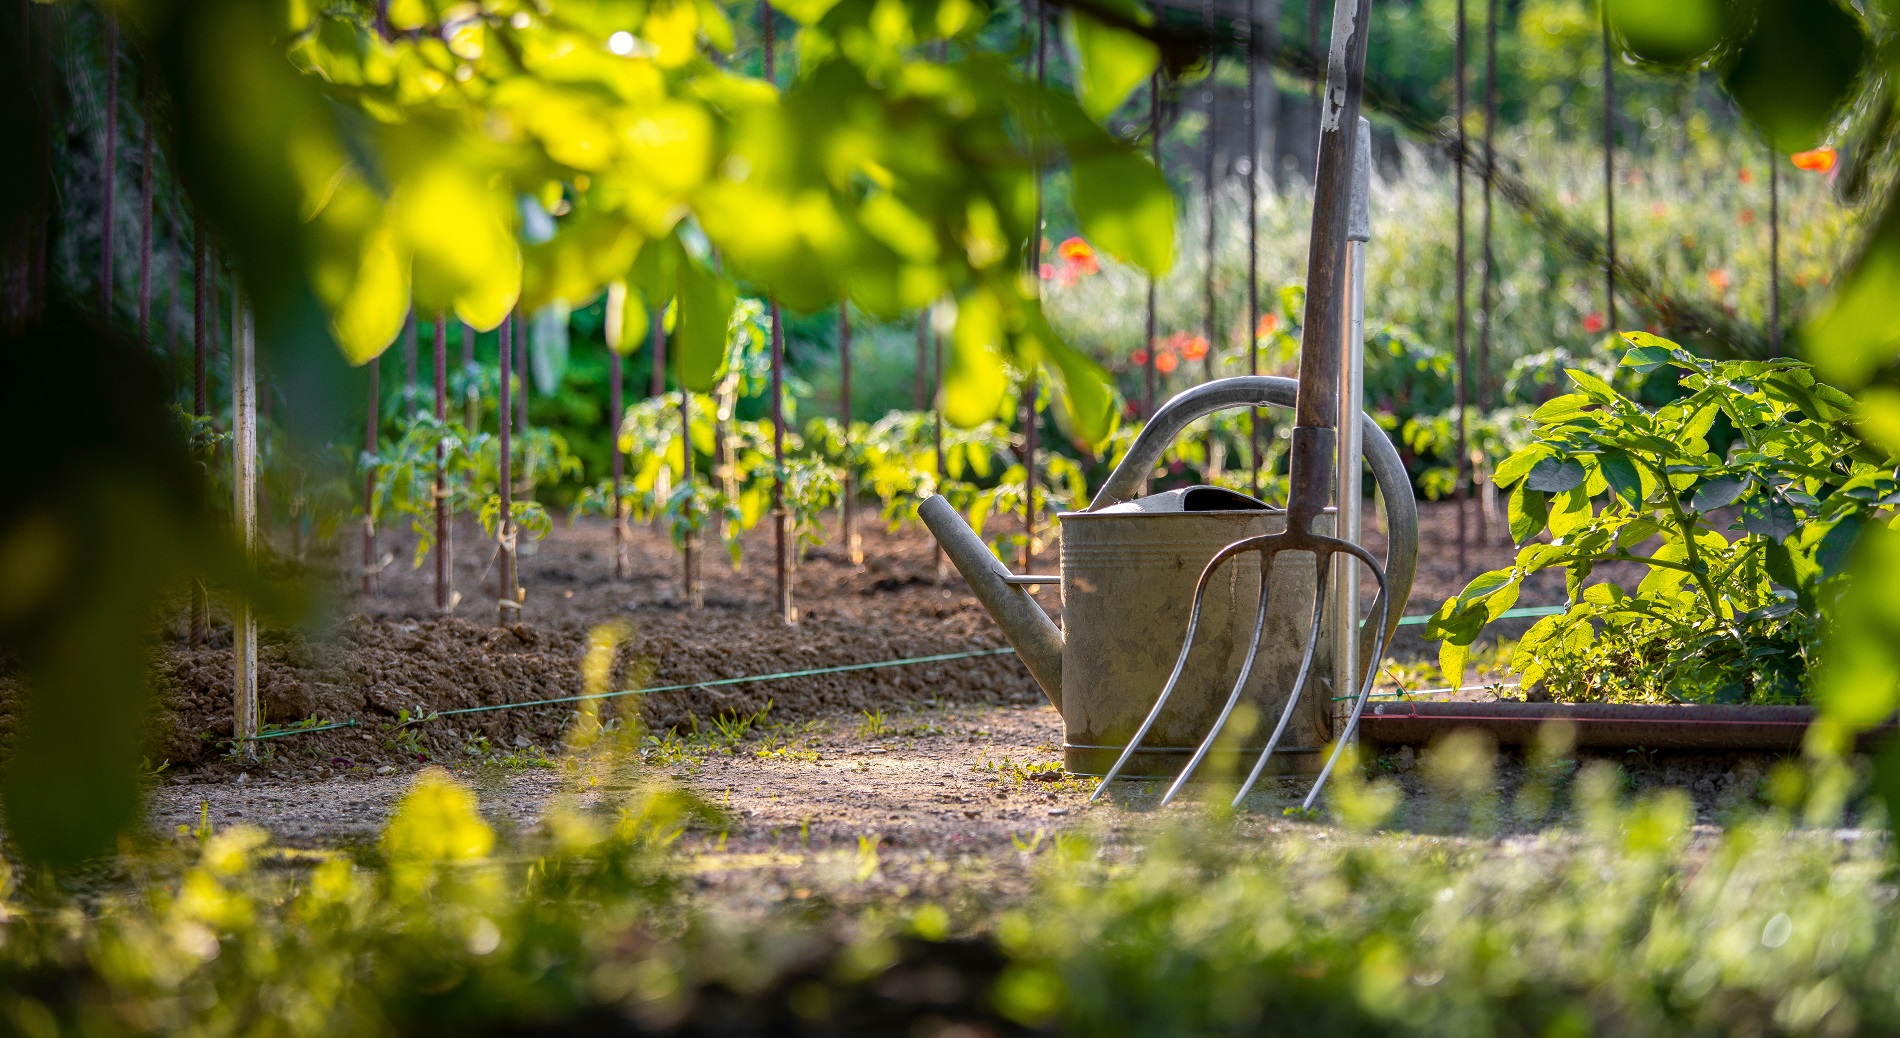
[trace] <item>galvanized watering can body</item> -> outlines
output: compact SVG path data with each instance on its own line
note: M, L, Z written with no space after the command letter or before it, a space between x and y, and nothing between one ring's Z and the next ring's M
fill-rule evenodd
M1076 774L1104 774L1132 737L1167 681L1186 633L1195 584L1212 555L1235 540L1284 530L1285 513L1243 494L1213 487L1191 487L1143 497L1133 496L1171 442L1193 420L1228 406L1291 406L1296 386L1291 379L1249 376L1213 381L1185 392L1159 410L1087 510L1061 514L1062 631L1027 593L1025 584L1049 582L1010 574L944 499L933 496L919 507L922 518L1063 716L1065 767ZM1227 563L1217 577L1218 593L1209 595L1180 687L1123 774L1171 776L1178 772L1212 725L1244 662L1261 591L1258 565ZM1311 556L1291 555L1275 563L1266 626L1243 700L1263 722L1226 752L1256 757L1294 682L1314 608L1315 574ZM1388 568L1399 603L1409 588L1416 557L1416 506L1396 451L1369 418L1364 418L1366 451L1386 505L1389 530ZM1331 692L1309 695L1297 710L1279 751L1290 769L1312 762L1331 735ZM1330 674L1331 644L1322 644L1320 675ZM1331 688L1324 679L1310 686L1318 692Z

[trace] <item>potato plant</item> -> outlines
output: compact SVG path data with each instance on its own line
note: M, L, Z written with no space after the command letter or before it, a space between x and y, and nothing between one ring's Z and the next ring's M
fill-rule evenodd
M1567 372L1577 391L1553 398L1536 410L1537 438L1498 466L1497 483L1509 489L1509 529L1521 548L1514 565L1482 574L1434 613L1426 635L1439 640L1446 678L1459 681L1470 646L1485 627L1515 603L1525 578L1553 567L1565 571L1569 608L1534 625L1520 641L1511 662L1527 689L1539 685L1560 699L1744 702L1786 702L1805 698L1812 659L1851 547L1863 526L1900 499L1891 456L1857 436L1853 398L1816 381L1808 365L1797 361L1710 362L1655 336L1625 332L1624 373L1677 376L1682 396L1658 407L1645 407L1587 370ZM1590 580L1598 564L1639 563L1646 573L1635 589Z

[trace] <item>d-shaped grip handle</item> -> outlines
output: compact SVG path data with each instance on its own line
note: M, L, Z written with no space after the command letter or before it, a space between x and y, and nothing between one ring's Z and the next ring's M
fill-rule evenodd
M1294 406L1299 386L1294 379L1276 376L1236 376L1207 382L1180 393L1155 412L1125 456L1089 504L1087 511L1096 511L1134 498L1169 446L1191 423L1217 411L1235 407Z

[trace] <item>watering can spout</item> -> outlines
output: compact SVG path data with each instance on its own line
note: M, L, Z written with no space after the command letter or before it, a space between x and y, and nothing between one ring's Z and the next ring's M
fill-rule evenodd
M1052 704L1060 711L1063 635L1045 611L1031 599L1024 587L1009 582L1010 574L951 504L940 495L931 495L919 505L919 515L980 602L995 621Z

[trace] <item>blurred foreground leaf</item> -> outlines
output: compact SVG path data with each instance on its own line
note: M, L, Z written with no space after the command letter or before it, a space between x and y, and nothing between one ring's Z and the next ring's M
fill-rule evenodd
M82 321L55 314L37 330L0 341L0 362L27 392L14 394L0 421L7 442L34 446L19 452L10 468L9 492L0 496L0 652L19 662L25 690L20 727L0 781L8 835L18 853L30 861L65 867L106 851L137 822L141 755L152 701L147 658L157 607L193 573L241 581L235 555L203 510L201 479L167 410L162 377L141 349Z

